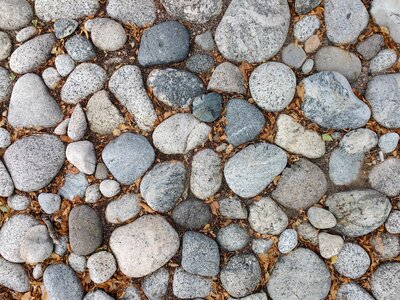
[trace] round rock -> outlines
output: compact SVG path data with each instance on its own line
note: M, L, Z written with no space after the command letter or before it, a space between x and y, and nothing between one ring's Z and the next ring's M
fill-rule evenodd
M124 29L121 24L111 19L105 18L97 18L88 20L85 24L85 28L90 32L92 41L95 46L102 50L107 51L115 51L121 49L127 41L127 36Z
M280 253L286 254L290 252L297 246L298 242L298 236L296 230L290 228L285 230L280 234L278 244L278 249Z
M327 229L335 227L337 222L333 214L327 210L319 207L312 207L308 209L307 214L308 219L312 225L316 228L321 229Z
M381 192L388 196L392 197L397 196L400 192L400 160L396 158L390 158L378 164L373 167L369 174L369 181L372 188Z
M39 225L31 227L27 230L21 242L20 250L20 254L27 264L36 264L42 262L46 259L52 254L53 250L53 242L51 238L45 225Z
M283 48L282 53L282 61L287 65L294 68L299 69L303 64L306 59L306 54L302 48L298 45L292 43Z
M338 147L332 151L329 162L329 174L330 178L334 184L339 185L348 185L352 183L358 179L360 175L364 158L364 153L350 154L342 148Z
M106 9L109 16L124 23L128 23L140 27L144 27L151 24L155 21L156 17L156 6L153 0L110 0L107 4Z
M116 200L109 203L106 208L105 215L108 222L115 224L123 223L133 218L138 215L141 210L140 202L140 198L133 194L125 194L120 197Z
M24 210L29 207L30 203L31 202L29 198L23 195L14 194L7 198L7 205L12 209L19 211Z
M66 174L64 179L64 183L63 185L59 190L58 194L63 198L65 198L71 201L76 197L83 198L85 195L86 189L88 188L89 184L87 179L84 173L80 172L76 174Z
M378 300L393 300L397 299L400 292L400 276L398 276L400 271L400 262L388 262L390 263L381 264L375 271L371 276L371 288L373 296Z
M57 55L55 59L55 65L58 72L62 77L68 76L73 70L75 68L75 64L72 58L67 54L59 54L61 55Z
M106 179L101 182L99 186L99 189L101 193L104 197L109 198L116 196L120 192L121 188L119 183L115 180Z
M202 229L206 224L210 222L212 217L210 208L204 201L195 199L190 199L181 202L176 206L172 212L172 217L175 223L187 229L198 230Z
M381 136L378 143L379 147L383 153L387 154L393 152L397 147L400 137L398 133L393 132L389 132Z
M218 230L217 239L219 244L224 250L229 251L237 251L242 249L247 246L250 240L249 235L247 229L237 224L231 224Z
M345 243L342 249L337 257L337 259L334 265L335 270L341 275L353 279L359 278L365 274L370 266L371 260L367 252L360 246L354 243Z
M95 253L90 256L87 262L87 267L89 271L90 279L96 284L104 283L108 280L113 276L117 269L116 262L114 256L110 252L104 251L99 252Z

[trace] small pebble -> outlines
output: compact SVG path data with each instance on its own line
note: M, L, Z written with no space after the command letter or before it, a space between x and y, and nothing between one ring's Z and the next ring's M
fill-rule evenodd
M11 143L11 136L9 131L4 128L0 128L0 148L7 148Z
M42 278L43 274L43 265L41 264L37 264L34 268L32 272L32 275L35 280L40 280L38 279Z
M98 162L95 173L95 178L101 180L106 179L108 175L108 171L109 172L105 164L101 162L99 164Z
M318 36L317 35L313 35L308 39L307 40L304 45L304 49L306 53L312 53L314 52L320 47L321 43L321 42Z
M21 43L26 41L34 36L37 32L36 28L33 26L29 26L24 28L19 31L18 32L16 36L16 40Z
M71 253L68 258L68 263L71 268L76 272L81 273L85 272L87 261L85 256L76 254L75 253Z
M307 59L302 66L302 71L304 74L308 74L313 70L314 64L314 60L311 59Z
M399 234L400 232L400 211L398 210L393 210L390 214L386 221L385 226L386 230L390 233L395 234Z
M38 197L38 201L43 211L48 214L52 214L56 212L60 209L61 203L61 198L59 195L51 193L40 193Z
M73 59L67 54L61 54L55 57L55 66L60 76L65 77L69 75L73 70L75 67L75 63Z
M253 239L252 244L252 248L253 252L259 255L261 255L267 253L269 249L273 246L273 241L272 239L268 239L256 238L258 239Z
M327 210L322 208L316 207L312 207L307 211L307 215L310 222L313 226L319 229L327 229L332 228L337 225L335 224L337 223L335 218L333 214Z
M85 192L85 202L90 203L95 203L99 200L101 199L102 195L100 191L100 189L99 184L93 184L89 186L88 186Z
M116 261L114 257L110 252L105 251L101 251L93 254L88 258L87 266L89 270L89 274L92 281L97 284L103 283L110 279L114 274L117 270Z
M206 122L212 122L219 118L222 111L222 98L220 94L214 93L210 93L208 94L204 94L195 98L193 101L193 115L201 121Z
M383 72L387 70L393 66L396 63L397 59L397 54L394 50L390 49L384 49L379 52L370 62L369 71L372 73L376 73Z
M283 231L279 237L278 245L278 249L281 253L286 254L290 252L297 246L298 242L298 238L296 230L292 229L287 229Z
M201 48L206 51L210 51L214 49L215 48L215 44L211 31L207 31L195 37L195 43Z
M60 75L55 68L51 67L47 68L43 71L42 76L43 80L48 88L53 90L54 89L56 88L61 79L61 77Z
M231 224L218 230L217 240L220 245L224 250L229 251L237 251L242 249L247 246L250 240L249 235L246 229L237 224Z
M318 238L320 253L322 257L328 259L339 254L342 248L343 248L344 242L343 238L337 235L334 235L323 232L319 233Z
M378 144L383 153L387 154L393 152L397 147L400 137L398 133L393 132L389 132L389 133L382 135L379 139L379 140Z
M58 19L54 24L54 30L55 34L58 39L62 39L70 35L77 29L78 25L79 25L77 21L72 19Z
M7 198L7 205L11 208L15 210L19 211L27 209L30 204L30 202L29 198L23 195L22 195L15 194Z
M107 180L103 180L100 184L100 191L104 197L110 198L116 196L120 191L120 185L117 181L113 180L105 179Z
M284 63L291 67L293 67L299 69L303 64L306 59L306 54L302 48L298 46L297 46L293 43L292 43L282 49L282 59Z
M54 133L57 135L66 135L67 133L68 126L69 124L70 118L68 118L64 120L59 124L57 126L54 130Z

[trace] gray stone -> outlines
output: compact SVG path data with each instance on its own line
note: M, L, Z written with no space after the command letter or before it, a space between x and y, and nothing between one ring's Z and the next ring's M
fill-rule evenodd
M299 69L302 65L306 59L306 54L303 49L299 46L293 43L292 43L282 49L282 61L289 66L292 67Z
M103 161L114 177L117 180L122 184L129 185L144 174L154 162L155 156L154 150L148 140L143 136L131 133L125 133L113 140L108 144L107 144L102 153L102 157Z
M301 42L304 42L309 38L318 30L320 26L320 22L317 16L313 15L309 16L306 16L297 22L294 26L294 31L293 33L296 39Z
M224 288L231 296L236 297L243 297L250 294L255 291L261 280L261 269L258 260L254 255L250 254L239 254L231 257L221 271L220 276L221 283Z
M7 59L10 56L12 49L13 46L12 41L8 34L0 31L0 61L3 60Z
M104 180L100 183L99 188L101 193L104 197L109 198L116 196L120 191L121 190L119 182L115 180L107 179L105 180Z
M27 230L21 242L20 249L20 254L26 263L34 265L35 264L42 262L46 259L52 254L53 250L53 242L49 235L46 225L38 225L32 227Z
M146 202L153 210L165 213L172 209L182 195L185 189L186 177L186 170L183 163L176 161L168 161L170 162L165 162L155 165L153 169L148 172L143 178L140 185L140 193Z
M29 198L23 195L14 194L7 198L7 204L11 209L19 211L27 209L29 207L30 203L31 202Z
M261 234L265 234L276 235L280 234L288 225L288 218L284 211L270 198L264 197L250 205L249 210L249 214L248 221L252 229L257 232Z
M382 194L373 190L351 190L349 191L336 193L329 196L325 203L329 210L336 218L337 224L334 230L343 235L350 237L358 237L369 233L373 231L383 224L389 215L391 208L391 202Z
M29 278L27 272L22 265L10 262L0 256L0 284L6 288L18 292L23 293L28 292L30 288Z
M321 0L295 0L295 9L296 13L301 14L306 14L321 4Z
M186 67L191 71L195 73L205 73L209 71L213 68L214 64L214 60L211 55L205 54L195 54L191 56L186 60Z
M227 93L231 93L246 94L246 88L244 79L238 67L229 62L223 62L216 67L213 72L210 78L207 88L208 90L221 91Z
M120 102L124 106L127 108L128 112L132 114L138 127L143 130L148 131L152 129L157 118L156 112L143 84L142 74L138 66L130 65L126 65L115 71L111 77L108 85L109 89Z
M318 202L320 200L327 190L327 183L325 175L319 167L313 163L305 159L301 159L284 170L276 188L272 193L272 198L285 207L298 210L307 208Z
M361 73L361 68L362 68L360 59L354 54L338 47L330 46L325 46L318 51L315 56L315 65L317 71L334 71L339 73L346 77L351 83L357 80Z
M35 70L39 67L43 65L47 62L51 55L51 51L56 41L55 36L51 33L47 33L49 34L44 34L26 42L19 47L11 54L10 61L10 69L17 74L21 74L31 72Z
M99 162L96 167L95 176L96 179L102 180L107 178L108 176L108 170L105 164L101 162Z
M385 226L386 230L390 233L395 234L399 234L400 232L400 211L398 210L393 210L390 214L386 221Z
M86 37L78 35L73 35L75 36L69 37L65 43L65 48L68 54L77 62L83 62L91 60L96 57L96 53L92 44Z
M31 38L36 35L37 31L37 29L33 26L28 26L22 29L17 33L16 38L17 42L21 42L21 43L26 41L30 39Z
M55 0L36 0L35 3L35 11L38 17L43 20L47 22L53 19L68 18L74 19L78 19L86 16L93 15L97 12L100 7L98 0L77 0L71 1Z
M363 58L369 60L376 56L384 44L384 39L382 35L378 34L373 34L365 40L357 45L356 50L357 48L357 52L363 56Z
M55 65L57 70L60 75L60 76L65 77L69 75L73 70L75 67L75 63L71 57L67 54L59 54L61 55L57 55L55 59Z
M248 213L246 208L239 198L235 196L231 198L226 198L219 201L219 211L221 215L225 218L232 219L247 219Z
M238 224L231 224L225 227L220 228L217 234L217 240L220 246L226 251L237 251L242 249L248 245L250 238L246 228L243 227Z
M0 148L7 148L11 143L11 136L10 132L6 129L4 128L0 128Z
M400 31L398 27L398 20L397 16L400 11L400 7L397 2L398 1L392 0L387 1L383 0L374 0L371 5L370 12L373 19L379 26L388 28L391 36L395 43L400 43Z
M92 184L86 188L85 195L85 202L88 203L95 203L99 201L102 197L102 195L100 191L99 184Z
M2 67L0 67L0 103L6 101L11 93L12 89L12 82L10 78L10 74L8 70Z
M66 135L67 133L68 126L69 124L70 118L67 118L62 121L62 122L58 124L54 130L54 134L59 135Z
M361 172L362 165L364 158L364 153L349 154L345 149L339 147L334 150L331 154L329 162L329 174L331 181L337 185L348 185L357 180Z
M187 229L195 230L199 230L203 228L206 224L210 222L212 217L210 208L204 201L198 200L188 199L190 200L185 200L181 202L176 206L172 212L172 218L178 225L183 227Z
M66 254L68 250L68 246L67 244L68 240L68 236L60 236L58 240L59 240L59 243L57 244L55 244L54 251L54 253L62 257Z
M381 192L388 196L392 197L397 196L400 192L400 160L396 158L390 158L378 164L373 167L369 174L369 181L372 188Z
M327 229L335 227L337 223L335 218L332 213L325 209L318 207L315 206L308 209L307 214L308 219L312 225L316 228L321 229Z
M312 75L302 80L302 84L304 91L302 110L307 118L321 126L327 128L339 129L350 128L352 129L364 126L369 120L371 113L369 107L355 96L347 79L339 73L330 71L324 71Z
M82 299L84 294L84 290L81 283L79 279L71 268L66 265L62 264L55 264L53 265L49 265L46 269L43 276L43 284L49 300L61 300Z
M301 70L303 74L308 74L313 70L314 64L314 60L310 59L307 59L302 66Z
M84 137L87 130L87 123L86 116L80 104L78 103L75 107L71 115L68 125L67 133L70 138L74 141L78 141Z
M80 171L86 174L92 175L95 171L96 165L96 156L94 146L91 141L84 141L74 142L67 145L66 151L66 157L68 161L72 164Z
M307 241L305 242L309 242L314 245L318 245L318 230L309 223L307 222L303 222L305 223L302 223L298 226L297 231L300 238L301 239Z
M389 69L396 63L397 59L397 52L391 49L382 49L370 62L369 71L372 73L378 73L383 72Z
M354 42L365 28L367 27L369 19L369 14L362 1L358 0L349 1L345 0L327 0L324 5L324 14L326 25L328 39L332 42L338 44L346 44Z
M38 264L33 268L32 273L32 275L35 280L40 280L38 279L42 278L43 274L43 266L42 264Z
M228 300L268 300L267 296L264 292L260 292L260 293L251 294L251 295L245 297L239 298L235 298L229 297Z
M104 283L112 277L117 270L116 262L114 256L109 252L105 251L101 251L95 253L90 256L87 262L87 267L89 271L90 279L96 284Z
M127 41L127 36L124 29L121 24L111 19L107 18L96 18L88 20L85 24L85 28L89 31L94 45L98 48L105 51L115 51L121 49Z
M106 208L105 215L106 219L109 223L116 224L123 223L135 217L140 213L141 209L140 202L140 198L134 194L126 194L113 201L109 203Z
M400 138L398 134L394 132L390 132L381 136L378 143L379 147L383 153L387 154L392 152L396 149Z
M363 128L359 128L361 129L354 130L347 133L342 139L339 144L341 148L349 154L368 153L372 149L378 144L378 139L377 134L373 131L369 129Z
M63 198L67 199L71 201L76 197L82 198L85 196L85 192L87 188L89 185L88 181L84 173L80 172L76 174L66 174L65 177L63 186L60 188L58 194Z
M79 24L76 20L72 19L65 18L61 18L57 20L56 20L54 24L54 31L55 35L58 39L62 39L71 35L78 28Z
M125 288L124 293L124 297L120 299L123 300L141 300L142 298L142 297L138 289L139 288L137 288L131 284L129 286Z
M341 275L352 279L356 279L362 277L366 273L370 266L371 260L366 250L360 246L354 243L345 243L342 249L338 255L336 261L334 265L335 270Z
M33 17L33 11L31 5L28 1L24 0L1 0L0 5L0 29L5 30L17 30L26 26L30 23Z
M83 300L113 300L116 299L106 293L102 290L98 289L94 290L93 290L86 294Z
M72 104L78 103L85 98L93 94L102 89L106 80L106 73L104 69L99 66L95 64L89 63L82 63L75 68L69 76L66 81L61 90L61 98L64 102Z
M174 229L163 217L155 215L145 215L131 223L120 227L113 231L110 238L110 247L116 258L121 272L130 277L136 278L145 276L155 271L164 265L175 255L179 248L179 238L177 233Z
M337 292L336 300L340 300L344 299L351 300L374 300L374 298L364 289L356 283L352 282L350 283L345 283L340 286Z
M126 23L140 27L144 27L150 25L155 21L156 17L156 8L155 4L153 0L109 0L106 8L109 16L124 23Z
M182 299L190 299L207 297L211 293L212 287L212 278L205 278L198 275L191 274L184 271L184 270L180 268L175 270L173 281L173 293L177 298Z
M161 2L169 14L176 18L185 20L185 21L202 24L207 22L214 17L218 16L222 10L222 0L208 0L202 1L194 0L196 1L174 0L162 0Z
M168 270L165 268L160 268L160 269L149 275L144 278L141 285L143 291L149 300L156 300L163 299L167 292L170 276Z
M384 260L392 259L398 257L400 254L400 238L399 236L387 233L378 233L372 237L370 241L370 243L374 248L374 252L379 259Z
M298 242L298 236L296 230L290 228L285 230L280 234L278 244L278 249L280 253L286 254L290 252L297 246Z
M212 122L219 118L222 111L222 98L220 94L214 93L204 94L196 97L193 101L193 115L201 121L206 122Z
M63 165L65 158L65 149L64 145L57 137L46 134L41 134L21 138L8 147L4 155L4 162L13 180L16 189L27 192L36 191L48 185L58 173Z
M281 48L286 38L288 32L290 20L290 13L287 1L260 1L262 0L250 1L235 0L231 2L226 11L216 30L215 37L216 43L221 54L227 59L238 62L245 61L252 63L265 61L274 56ZM244 34L250 32L255 34Z
M176 69L169 68L165 69L154 69L149 75L147 81L147 85L152 91L155 97L161 102L175 108L186 108L190 106L194 98L204 93L205 91L203 83L199 77L187 71Z
M210 51L214 49L215 49L216 46L211 31L207 31L203 33L196 36L195 38L195 42L202 50L206 51Z
M48 67L50 68L46 68L42 73L42 77L44 82L48 88L54 90L59 84L61 80L61 76L60 75L56 69L52 67Z
M400 271L400 262L390 262L383 264L379 265L378 267L371 276L371 288L373 296L378 300L396 300L400 292L400 278L398 275Z
M82 255L78 255L75 253L71 253L68 257L68 265L76 272L81 273L85 272L87 263L87 261L86 257Z
M256 196L270 184L276 176L280 174L286 166L287 162L287 155L282 149L269 143L262 142L250 145L237 153L228 160L224 168L224 175L227 183L231 190L241 197L248 198Z
M253 239L252 244L252 251L257 254L259 255L266 254L271 247L272 247L274 243L272 239L268 239L258 238L257 239Z

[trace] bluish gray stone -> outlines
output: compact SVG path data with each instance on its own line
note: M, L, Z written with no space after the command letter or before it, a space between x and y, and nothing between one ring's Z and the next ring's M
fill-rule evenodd
M72 19L65 18L61 18L61 19L56 20L54 24L54 31L55 35L58 39L62 39L66 37L71 35L77 29L79 24L76 20Z
M306 54L303 49L299 46L293 43L292 43L282 49L282 61L289 66L295 68L299 69L302 65L306 59Z
M14 194L7 198L7 205L12 209L18 211L24 210L28 208L31 202L29 198L26 196L24 195Z
M377 134L373 131L369 129L365 128L360 128L349 132L345 134L339 144L340 147L345 151L350 154L367 153L372 149L378 144L378 139Z
M91 42L83 36L75 35L69 38L68 38L66 42L65 43L65 48L67 52L75 61L79 62L83 62L88 61L96 57L96 53Z
M82 198L85 196L85 192L89 184L86 177L84 173L80 172L76 174L66 174L65 177L63 186L59 189L59 195L63 198L65 198L71 201L76 197L78 197Z
M257 239L253 239L252 244L252 248L253 252L259 255L261 255L267 253L269 249L273 246L274 243L272 239L267 239L259 238Z
M106 179L101 182L99 186L99 189L102 195L107 198L111 198L119 194L120 190L121 190L120 185L117 180Z
M382 152L386 154L391 152L395 150L396 149L400 138L398 134L394 132L390 132L381 136L378 143L379 147L382 151Z
M27 272L21 264L13 263L6 260L0 257L0 284L8 289L12 290L16 292L23 293L27 292L30 288L29 278Z
M334 265L335 270L341 275L353 279L359 278L365 274L370 266L371 260L366 250L357 244L353 243L345 243L342 249L337 257L337 259Z
M373 167L369 174L369 182L372 188L383 193L388 196L393 197L397 196L400 192L400 160L396 158L389 158Z
M400 278L398 275L400 271L400 262L390 262L379 265L377 269L372 273L371 278L371 288L373 296L378 300L396 300L400 292Z
M296 230L290 228L285 230L280 234L278 244L278 249L280 253L286 254L290 252L297 246L298 242L298 236Z
M211 70L214 65L214 60L210 55L204 54L197 54L190 56L186 61L186 67L191 71L195 73L205 73Z
M397 52L391 49L384 49L380 51L379 51L377 55L370 61L369 71L372 73L378 73L383 72L389 69L396 63L397 59Z
M199 47L205 51L210 51L214 49L216 45L215 44L214 39L212 35L211 31L207 31L203 33L196 36L195 38L195 42Z
M243 227L238 224L231 224L227 226L219 229L217 235L217 240L219 244L224 250L229 251L237 251L242 249L248 245L250 238L246 228Z
M57 55L55 59L55 65L58 72L62 77L68 76L73 70L75 68L75 64L72 58L67 54L59 54L61 55Z
M17 30L26 26L30 23L33 17L33 10L31 5L28 1L24 0L2 0L0 7L0 29L5 30Z
M187 229L195 230L199 230L203 228L206 224L210 222L212 217L210 208L204 201L195 199L188 199L190 200L185 200L181 202L176 206L172 212L172 218L174 222L183 227Z
M219 118L222 111L222 98L220 94L214 93L204 94L196 97L193 101L193 115L201 121L206 122L212 122Z
M338 147L331 154L329 162L329 174L331 181L337 185L348 185L357 180L360 174L364 157L363 153L350 154L342 148Z
M61 202L61 198L59 195L51 193L40 193L38 196L38 201L42 210L46 213L48 214L52 214L56 212L60 209Z
M373 34L362 42L357 45L357 52L363 56L363 58L369 60L376 56L376 55L384 44L384 39L382 35L380 34Z
M94 290L93 290L86 294L83 300L114 300L116 299L112 297L102 290L98 289Z

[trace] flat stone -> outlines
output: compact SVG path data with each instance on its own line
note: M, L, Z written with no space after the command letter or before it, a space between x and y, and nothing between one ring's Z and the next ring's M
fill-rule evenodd
M53 242L51 238L45 225L38 225L32 227L27 230L21 242L20 249L20 254L26 263L31 264L36 264L42 262L46 259L52 254L53 250Z
M206 122L212 122L219 118L222 111L222 98L220 94L214 93L204 94L196 97L193 101L193 115L201 121Z
M378 233L370 238L370 244L374 247L374 252L379 259L383 260L387 260L395 258L400 255L400 238L399 236L387 233Z
M243 227L238 224L230 224L229 226L223 227L218 230L217 236L217 240L220 246L226 251L237 251L242 249L246 247L250 241L250 238L246 228Z
M149 275L144 278L141 285L143 291L149 300L153 300L162 299L166 295L168 288L170 277L168 270L165 268L160 268L160 269Z
M116 262L114 256L109 252L105 251L101 251L95 253L90 256L87 262L87 267L89 271L90 279L96 284L104 283L112 277L117 270Z
M107 198L111 198L117 195L118 195L121 190L121 188L119 182L115 180L105 179L107 180L104 180L100 183L99 188L102 195Z
M309 223L307 222L303 222L305 223L302 223L298 226L297 231L300 238L301 239L312 244L313 245L317 246L318 244L318 235L319 231Z
M155 215L144 215L130 224L119 227L112 232L110 239L110 247L116 258L121 272L130 277L136 278L145 276L155 271L164 265L175 255L179 248L179 238L177 233L173 228L163 217Z
M277 112L282 110L289 105L293 98L295 93L296 83L296 78L294 72L287 66L278 62L267 62L257 67L251 74L249 81L250 92L255 102L263 109L267 111Z
M386 221L385 226L386 229L389 233L396 234L400 233L400 211L398 210L393 210L390 214Z
M337 292L337 295L336 300L346 299L357 300L374 300L374 298L364 289L356 283L352 282L350 283L345 283L340 286Z
M58 39L62 39L71 35L78 28L79 24L76 20L69 18L60 18L54 22L54 31L55 35Z
M371 288L373 296L378 300L395 300L398 296L400 292L400 278L398 275L400 271L400 263L396 262L390 262L379 265L378 267L371 276Z
M214 61L213 57L207 54L195 54L191 56L186 60L186 66L191 72L198 73L205 73L209 71L213 68L215 62Z
M54 19L66 18L77 19L92 15L96 13L100 7L98 0L77 0L71 1L55 0L39 0L35 2L35 11L38 17L44 21L48 22Z
M7 59L10 56L12 49L13 46L12 41L8 34L4 32L0 31L0 61L3 60Z
M29 278L27 272L22 265L10 262L0 256L0 284L6 288L16 292L23 293L27 292L30 288Z
M115 51L123 48L127 40L127 36L124 29L121 24L111 19L107 18L96 18L88 20L85 24L85 27L89 32L94 45L98 48L104 51Z
M397 52L391 49L384 49L380 51L379 51L377 55L370 61L369 71L372 73L378 73L383 72L391 68L397 61Z
M304 79L301 83L304 89L302 109L306 117L312 121L325 128L341 129L348 128L354 129L364 126L369 120L371 113L369 107L355 96L347 79L339 73L330 71L324 71L312 75Z
M91 141L80 141L78 142L74 142L67 145L66 152L66 157L68 161L78 168L78 170L86 174L93 174L95 170L96 164L96 158L94 146Z
M24 210L28 208L31 202L29 198L23 195L14 194L7 198L7 204L11 209L19 211Z
M30 3L25 0L1 0L0 5L0 29L5 30L17 30L26 26L30 23L33 17L33 10Z
M378 34L373 34L365 40L357 45L356 50L357 48L357 52L363 56L363 58L369 60L376 56L381 49L384 44L384 39L382 35Z
M221 215L225 218L232 219L247 219L248 213L246 208L239 198L235 196L231 198L226 198L219 201L219 211Z
M96 179L102 180L107 178L109 172L106 166L103 162L99 162L96 167L95 176Z
M294 26L294 31L293 33L296 39L301 42L304 42L309 38L318 30L320 26L320 22L317 16L313 15L309 16L306 16L297 22Z
M55 59L55 65L57 70L60 75L60 76L65 77L69 75L73 70L75 67L75 63L71 57L67 54L59 54L61 55L57 55Z
M288 208L298 210L307 208L318 202L320 200L327 190L327 183L325 175L319 167L313 163L305 159L300 159L289 167L286 168L283 172L276 188L271 195L278 203Z
M66 174L65 177L63 186L60 188L58 194L63 198L67 199L71 201L74 200L75 197L84 198L86 189L89 185L88 181L84 173L80 172L76 174Z
M298 236L296 230L290 228L285 230L280 234L278 244L278 248L279 252L285 254L289 253L297 246L298 242Z
M388 196L392 197L397 196L400 192L400 160L396 158L390 158L378 164L373 167L369 174L369 181L372 188L383 193Z
M107 144L102 153L102 157L103 161L114 177L117 180L122 184L126 185L130 185L147 171L154 161L155 155L153 148L147 139L143 136L131 133L125 133L113 140L108 144Z
M295 10L297 14L306 14L321 4L321 0L295 0Z
M96 57L96 53L92 44L86 37L78 35L71 36L73 37L68 38L66 42L65 43L65 48L68 54L77 62L83 62L91 60L95 58Z
M359 128L361 129L354 130L347 133L342 139L339 144L341 148L350 154L367 153L372 149L378 144L378 139L377 134L373 131L369 129L363 128Z
M337 185L348 185L352 183L358 179L360 175L364 158L364 154L362 153L350 154L342 148L338 147L332 152L330 157L329 164L329 176L333 183Z
M342 249L338 255L336 261L334 265L335 270L341 275L352 279L356 279L362 277L368 270L371 264L371 260L366 250L357 244L353 243L345 243Z
M196 36L195 38L195 42L202 50L206 51L210 51L214 49L216 47L212 33L209 30L205 32Z
M49 89L53 90L57 88L62 78L56 69L57 68L50 67L48 68L46 68L42 73L42 77L44 82Z
M288 32L290 20L290 12L287 2L265 1L248 1L235 0L230 3L227 9L215 32L215 41L221 54L229 60L238 62L245 61L251 63L255 63L265 61L274 56L280 49L284 43ZM257 34L246 35L243 33L257 32Z
M139 214L141 210L140 202L140 198L133 194L126 194L113 201L109 203L106 208L105 215L106 218L109 223L116 224L123 223L133 218Z
M213 72L210 78L207 88L209 90L220 91L228 93L246 94L246 88L244 79L238 67L229 62L223 62L216 67Z
M102 197L102 195L100 191L99 184L92 184L86 188L85 195L85 202L88 203L97 203Z
M0 161L0 196L3 197L7 197L11 196L14 190L14 184L12 179L8 171L2 161Z
M178 225L183 227L187 229L195 230L199 230L203 228L206 224L210 222L212 217L210 208L204 201L195 199L188 199L190 200L185 200L181 202L176 206L172 212L172 218Z
M16 38L17 42L21 42L21 43L26 41L30 39L31 38L36 35L37 31L37 29L33 26L28 26L17 32Z
M189 22L198 23L202 24L207 22L214 17L218 16L222 10L222 0L218 0L194 1L189 2L184 0L162 0L161 2L169 14L176 18L184 20Z
M319 207L310 207L307 212L307 215L308 219L312 225L316 228L321 229L327 229L335 227L337 223L335 218L333 214L327 210Z
M211 293L212 287L212 282L211 278L207 278L185 272L183 269L180 268L175 270L172 286L173 288L173 294L180 299L192 299L202 297L200 298L207 297Z
M194 98L204 93L205 91L203 83L199 77L190 72L182 70L169 68L165 69L156 69L151 72L150 73L147 79L147 85L158 100L163 103L174 108L186 108L190 106Z
M373 190L365 190L352 190L333 194L328 197L325 203L329 210L336 218L337 224L334 230L343 235L350 237L358 237L369 233L373 231L383 224L389 215L391 208L391 202L382 194Z
M224 175L227 183L231 190L241 197L247 198L254 197L267 187L272 182L274 178L282 172L287 163L287 155L283 150L276 146L268 143L263 142L248 146L237 153L228 160L224 168Z
M306 54L303 49L299 46L293 43L292 43L282 49L282 61L289 66L295 68L299 69L302 65L306 59Z
M252 251L257 254L259 255L266 254L271 247L272 247L274 243L272 239L267 239L260 238L256 239L253 239L252 244Z
M52 214L56 212L60 209L61 203L61 198L59 195L50 193L40 193L38 196L38 201L42 210L46 213L48 214Z
M394 132L390 132L381 136L378 143L379 147L383 153L387 154L393 152L397 147L400 138L399 134L398 134Z
M80 104L78 103L75 107L73 111L69 120L67 132L68 136L74 141L77 141L81 139L85 136L87 129L87 123L86 116Z
M153 0L110 0L107 4L106 9L109 16L124 23L126 23L140 27L144 27L150 25L155 21L156 17L156 8L155 4Z
M65 158L65 149L64 145L57 137L46 134L41 134L21 138L8 147L4 155L4 162L13 180L16 189L27 192L36 191L48 185L58 173L63 165Z
M371 5L370 12L373 19L379 26L385 27L389 29L390 35L394 41L394 42L399 43L400 41L400 31L398 27L398 20L396 16L400 11L400 7L396 0L391 0L387 1L383 0L374 0Z

